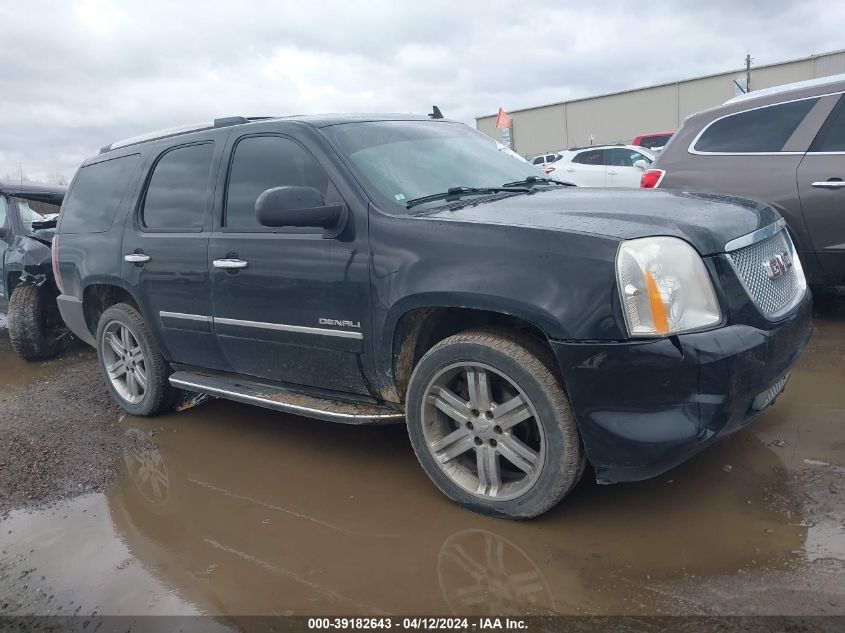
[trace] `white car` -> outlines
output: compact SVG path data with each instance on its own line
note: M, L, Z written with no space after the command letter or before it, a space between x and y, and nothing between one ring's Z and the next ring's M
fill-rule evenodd
M629 145L610 145L576 148L559 152L562 158L547 166L544 170L548 177L564 182L572 183L580 187L622 187L639 188L643 171L647 169L655 159L655 155L641 147Z
M561 153L550 153L548 154L539 155L533 158L530 162L538 168L543 169L549 166L553 163L561 159Z

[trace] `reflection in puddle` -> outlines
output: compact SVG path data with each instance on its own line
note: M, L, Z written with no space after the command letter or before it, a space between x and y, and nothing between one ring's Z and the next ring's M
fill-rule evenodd
M138 429L130 428L126 432L135 448L124 452L124 461L127 475L147 503L153 506L163 506L169 501L170 486L166 464L158 446L149 442L147 436Z
M554 601L542 573L523 550L507 539L487 530L469 529L454 534L445 540L438 557L438 575L440 587L445 601L455 614L487 615L496 614L531 615L555 613Z

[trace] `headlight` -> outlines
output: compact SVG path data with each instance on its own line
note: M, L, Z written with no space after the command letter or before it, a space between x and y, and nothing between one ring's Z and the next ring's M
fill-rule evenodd
M617 253L616 270L628 335L648 337L664 336L717 324L721 321L721 311L710 278L699 254L685 241L672 237L649 237L622 242Z

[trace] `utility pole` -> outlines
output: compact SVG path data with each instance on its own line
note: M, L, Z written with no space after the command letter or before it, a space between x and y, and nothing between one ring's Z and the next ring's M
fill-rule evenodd
M751 63L752 59L749 53L745 58L746 66L746 93L751 92Z

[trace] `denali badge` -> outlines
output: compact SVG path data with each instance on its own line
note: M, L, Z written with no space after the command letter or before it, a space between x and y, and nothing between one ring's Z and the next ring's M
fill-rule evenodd
M775 279L783 274L792 267L793 264L791 256L787 251L783 251L768 261L763 263L763 266L766 272L771 279Z
M324 325L346 327L356 328L360 329L360 321L353 322L348 320L339 320L324 318L319 318L319 324Z

